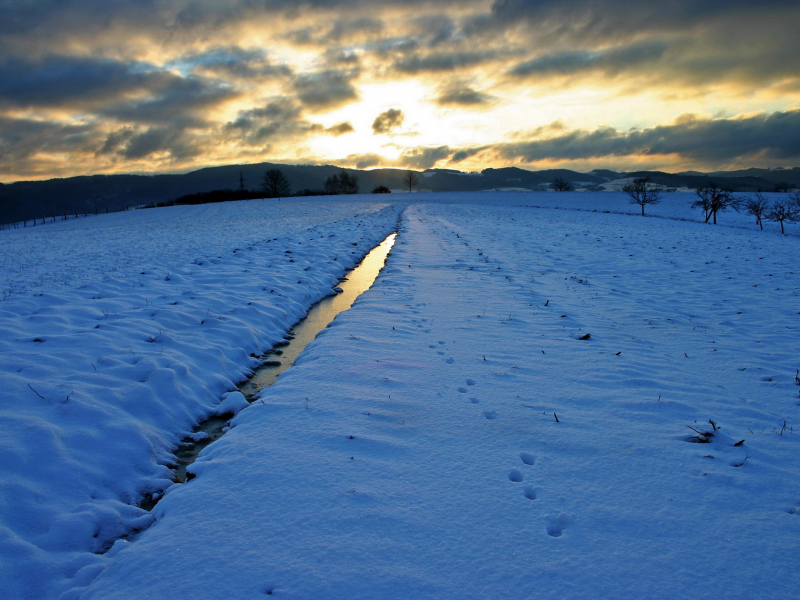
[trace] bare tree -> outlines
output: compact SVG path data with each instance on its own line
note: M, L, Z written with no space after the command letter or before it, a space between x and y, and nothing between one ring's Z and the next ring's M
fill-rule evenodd
M800 208L794 203L787 200L779 200L774 202L764 216L767 219L774 222L779 222L781 226L781 233L785 235L784 222L795 222L800 220Z
M800 190L796 191L789 197L790 201L797 205L798 208L800 208Z
M288 180L281 170L277 169L272 169L265 172L263 177L261 186L266 196L270 198L280 198L291 194L291 187Z
M636 204L641 206L641 215L645 216L645 206L649 204L658 204L662 198L659 187L649 183L649 178L645 177L640 177L634 179L630 182L622 187L622 191L629 195L632 204Z
M572 186L568 181L560 177L556 177L550 185L551 188L558 192L570 191L574 190Z
M747 213L755 217L756 218L756 222L763 231L763 225L762 218L764 214L769 208L769 202L763 196L761 193L756 193L755 197L749 197L744 200L743 207Z
M717 224L717 214L723 212L731 208L738 211L740 203L730 191L721 189L715 182L711 182L705 186L698 188L695 193L699 199L690 206L693 208L702 208L704 211L706 224L713 216L713 224Z
M418 186L418 182L417 175L412 171L408 171L403 175L403 180L404 184L408 187L410 193L414 187Z
M326 179L324 186L324 190L325 194L336 195L341 193L339 184L339 180L338 175L332 175Z
M357 194L359 190L358 180L358 176L354 174L349 174L343 169L339 174L328 177L325 183L324 189L326 194L336 195L343 194Z

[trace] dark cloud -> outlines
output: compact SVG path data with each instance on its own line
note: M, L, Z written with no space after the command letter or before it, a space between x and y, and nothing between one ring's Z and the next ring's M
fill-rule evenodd
M360 56L354 52L341 49L342 48L333 48L328 50L324 54L324 61L334 68L351 67L358 67L361 61Z
M439 161L447 159L452 153L448 146L442 146L438 147L420 147L405 150L395 162L399 166L417 169L426 169L434 167Z
M489 104L493 101L493 97L487 94L475 90L468 84L461 82L454 82L441 88L435 102L441 105L473 106L485 105Z
M265 52L257 49L247 50L234 46L216 48L199 53L190 54L181 57L171 64L204 75L210 75L240 79L258 80L276 78L285 78L292 75L292 70L285 65L273 64Z
M338 136L356 131L350 122L342 122L325 129L325 133L332 135L339 137Z
M413 21L414 29L420 39L424 39L426 47L434 47L445 44L454 40L458 32L458 26L452 18L446 15L441 14L439 15L428 15L418 18Z
M23 161L41 152L64 153L75 153L99 143L101 139L91 124L67 125L54 121L48 121L29 119L17 119L0 116L0 160L7 164Z
M302 103L308 106L318 109L333 109L359 99L357 91L350 81L358 76L358 71L346 71L329 70L321 72L299 75L294 80L292 85Z
M290 136L313 128L314 126L301 118L302 108L297 102L289 98L281 97L275 97L262 107L241 111L235 120L226 124L225 129L229 132L236 132L240 139L246 144L256 146L262 145L269 140Z
M385 158L379 155L370 153L364 153L366 154L350 155L343 159L334 162L334 164L338 164L344 166L355 166L355 168L362 169L385 165L387 162Z
M450 158L449 163L454 164L461 162L465 160L482 152L486 148L479 147L481 148L474 148L456 151Z
M389 133L393 130L402 125L404 118L403 112L399 109L390 109L377 116L372 125L373 135L384 134Z
M193 76L185 77L141 63L126 64L118 61L85 57L48 57L38 61L28 61L12 58L0 61L0 106L38 107L94 111L96 117L104 116L131 123L177 123L202 122L202 111L238 96L238 91L221 81Z
M170 128L152 128L132 136L128 141L122 153L126 159L140 159L160 151L167 151L174 145L180 136L180 132Z
M401 58L395 61L394 67L397 71L408 74L417 74L425 72L451 72L473 67L499 59L498 53L493 51L465 51L463 52L444 52L429 54L424 56L414 55Z
M341 122L327 128L319 124L309 122L302 116L303 108L298 102L292 99L283 97L276 97L267 102L264 106L240 112L236 119L226 124L224 128L228 135L237 139L243 144L253 146L261 146L268 142L288 139L315 134L322 134L338 136L353 132L354 128L350 122Z
M445 160L452 155L452 150L445 146L438 147L420 147L407 149L396 159L388 159L379 155L370 153L351 155L334 162L344 166L354 166L358 168L368 168L378 166L421 170L434 167L439 162Z
M411 37L394 37L381 40L380 42L369 47L376 55L383 57L394 55L402 55L410 53L418 49L420 45L418 41Z
M134 129L130 127L125 127L112 132L107 136L103 146L95 152L98 155L108 155L116 152L129 141L132 136L136 133Z
M685 31L699 25L754 14L797 8L797 3L792 0L762 0L757 3L747 0L672 0L658 3L635 0L496 0L492 7L492 14L496 21L507 23L525 22L534 25L536 29L554 35L565 35L584 38L635 37L645 32L660 31Z
M364 17L355 19L337 19L333 26L323 37L321 41L328 42L336 41L336 42L364 34L370 34L375 35L379 34L383 31L385 26L383 21L379 19Z
M160 124L180 124L184 126L202 126L206 124L204 112L239 96L240 92L229 85L213 80L191 76L186 78L174 77L156 93L146 98L132 100L111 105L99 111L100 114L122 121L137 123Z
M28 60L17 57L8 57L0 61L0 103L26 107L41 107L66 106L82 103L108 102L129 93L163 87L172 76L160 73L148 65L128 63L102 58L58 56L50 56L39 60Z
M754 159L795 160L800 158L800 109L783 112L728 119L709 119L687 115L672 124L623 132L610 127L601 128L594 131L577 130L542 140L503 144L494 147L501 157L530 163L546 160L572 160L611 157L674 155L683 159L709 164L722 164L740 159Z
M660 3L618 0L498 0L493 5L491 18L476 19L474 29L482 36L518 35L529 39L528 52L534 56L511 70L511 75L538 77L592 73L613 77L627 74L644 78L640 83L656 81L663 86L694 86L727 81L744 88L756 84L768 84L796 77L796 57L800 52L800 4L790 0L767 0L763 2L744 0L712 0L701 2L682 0Z
M642 43L596 51L573 51L546 55L517 65L508 71L510 75L518 77L540 77L552 75L571 75L591 71L599 71L609 76L615 76L633 67L645 65L649 68L659 68L656 64L663 56L667 47L665 43Z

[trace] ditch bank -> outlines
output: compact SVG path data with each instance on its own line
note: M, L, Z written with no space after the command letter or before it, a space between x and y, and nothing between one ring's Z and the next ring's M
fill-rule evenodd
M190 467L205 448L220 438L228 431L230 422L237 412L256 400L261 391L275 383L282 372L290 368L306 346L341 313L349 309L360 295L371 287L382 270L395 242L398 233L394 232L371 250L355 268L346 271L331 295L324 298L311 307L306 315L289 330L286 337L262 355L250 355L263 361L244 382L239 385L237 391L226 394L215 412L197 425L193 432L184 438L175 452L175 463L169 465L176 483L185 483L193 478ZM149 512L164 495L159 493L147 494L138 505Z

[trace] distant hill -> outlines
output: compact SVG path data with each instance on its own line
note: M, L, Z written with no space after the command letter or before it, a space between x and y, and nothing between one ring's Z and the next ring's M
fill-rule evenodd
M772 184L787 183L792 187L796 187L800 186L800 168L796 167L791 169L765 169L753 168L741 170L712 172L705 174L692 171L678 174L689 174L720 178L758 178L774 183Z
M258 190L264 171L274 168L282 170L289 180L294 191L323 189L325 180L342 169L329 165L286 165L270 163L205 168L184 174L144 176L138 175L94 175L42 181L24 181L0 185L0 222L5 223L66 214L117 211L132 207L174 200L181 196L223 189L238 189L241 173L247 189ZM419 182L416 190L443 191L473 191L510 189L543 190L557 177L567 180L577 189L598 189L601 184L625 177L647 176L654 182L670 187L697 188L713 178L735 191L771 190L779 183L788 183L792 187L800 187L800 168L780 170L750 169L739 171L709 173L689 172L673 174L647 171L629 173L601 170L584 173L563 169L532 171L514 167L495 169L486 169L479 173L466 173L451 169L431 169L417 173ZM345 169L350 173L358 175L361 193L369 193L375 186L384 185L396 191L403 189L404 170L383 168L364 171Z

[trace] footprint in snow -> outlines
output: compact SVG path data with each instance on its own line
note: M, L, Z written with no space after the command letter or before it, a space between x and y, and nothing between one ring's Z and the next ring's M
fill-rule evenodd
M567 513L561 513L556 516L549 516L545 517L548 521L546 529L548 534L552 537L560 537L565 529L574 523L574 517Z
M466 382L468 386L472 386L476 385L476 381L472 379L467 379Z
M529 465L534 465L535 463L535 456L531 454L525 452L521 452L523 453L520 453L520 458L524 464Z
M481 401L476 397L471 397L470 400L473 404L477 404Z
M492 420L497 419L499 415L496 411L492 410L488 410L483 413L486 419Z
M467 393L468 390L467 389L463 387L462 387L457 388L457 389L459 393Z
M528 486L524 488L524 497L530 500L534 500L537 499L536 489L530 486Z
M451 357L445 360L445 362L449 364L454 364L455 360Z
M524 477L522 472L518 469L514 468L508 472L508 479L513 482L520 482L524 481Z

